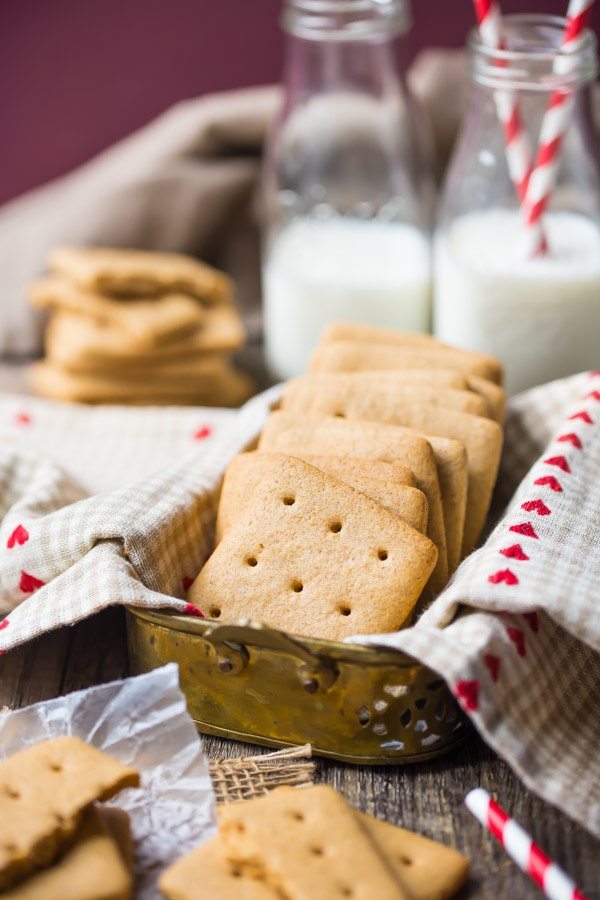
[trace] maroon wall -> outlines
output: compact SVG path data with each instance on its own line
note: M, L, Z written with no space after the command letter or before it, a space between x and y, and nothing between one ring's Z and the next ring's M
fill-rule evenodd
M279 78L282 56L282 37L276 24L282 0L0 0L0 202L48 179L65 172L155 116L178 99L243 85L266 83ZM415 26L411 36L411 53L427 45L460 46L473 19L471 0L413 0ZM528 10L564 13L567 0L502 0L505 12Z

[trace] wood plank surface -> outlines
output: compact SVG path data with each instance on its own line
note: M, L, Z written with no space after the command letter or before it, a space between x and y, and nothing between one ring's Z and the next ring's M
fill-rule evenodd
M525 900L542 896L513 865L500 848L461 805L467 790L482 785L500 800L553 858L572 875L591 900L600 900L600 843L561 813L525 789L507 766L475 734L461 747L443 758L422 764L400 767L359 767L318 760L316 780L336 786L355 807L457 847L472 859L472 875L461 898ZM0 703L14 708L124 676L128 670L123 610L110 609L72 628L56 631L0 658ZM203 743L210 758L239 756L261 751L259 747L207 736Z

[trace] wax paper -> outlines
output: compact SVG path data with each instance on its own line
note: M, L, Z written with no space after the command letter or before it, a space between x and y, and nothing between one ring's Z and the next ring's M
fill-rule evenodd
M207 760L178 683L178 667L172 664L146 674L91 688L0 715L0 760L5 758L32 744L48 739L66 735L77 736L140 772L141 788L124 790L110 803L126 811L130 816L135 853L136 899L153 900L161 896L156 887L156 881L165 867L212 835L216 828L215 803Z

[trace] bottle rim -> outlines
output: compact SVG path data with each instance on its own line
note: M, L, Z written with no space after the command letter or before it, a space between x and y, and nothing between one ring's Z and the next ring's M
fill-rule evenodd
M594 32L588 28L583 31L574 48L566 50L560 46L567 19L563 17L543 14L512 14L503 16L503 21L508 47L499 49L488 46L481 41L479 29L475 27L468 33L467 46L469 52L471 77L478 84L500 90L522 90L546 92L557 90L575 90L593 81L598 73L597 41ZM510 41L528 31L537 34L537 40L526 49L510 47ZM552 43L542 41L542 35L555 38Z
M320 41L338 41L385 40L405 34L413 24L408 0L285 0L280 20L281 27L288 33L307 40Z

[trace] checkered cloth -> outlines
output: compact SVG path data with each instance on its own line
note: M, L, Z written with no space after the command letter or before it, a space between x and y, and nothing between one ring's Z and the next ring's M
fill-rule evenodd
M600 721L595 707L600 696L600 511L600 373L588 373L528 391L510 402L499 494L513 499L484 546L464 562L445 591L413 628L393 634L354 639L403 649L441 673L486 740L511 764L527 785L600 836ZM0 624L0 652L60 625L71 624L114 602L157 608L168 605L192 616L200 612L181 598L210 550L217 493L224 466L260 431L274 392L252 399L238 414L216 410L81 408L9 396L0 399L0 612L9 613Z

